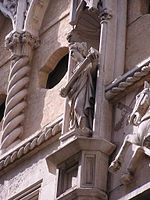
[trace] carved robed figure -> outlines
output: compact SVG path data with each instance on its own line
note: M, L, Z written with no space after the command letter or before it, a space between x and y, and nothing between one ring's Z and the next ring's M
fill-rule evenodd
M84 42L81 43L77 42L70 46L70 52L72 60L74 60L75 64L73 67L72 72L71 78L66 87L61 90L61 96L66 97L66 95L69 99L70 109L70 125L69 130L76 129L80 129L83 133L87 133L91 132L92 128L93 115L94 109L95 85L96 69L96 64L94 61L97 59L98 55L97 51L92 48L89 50L89 54L87 56L87 44Z

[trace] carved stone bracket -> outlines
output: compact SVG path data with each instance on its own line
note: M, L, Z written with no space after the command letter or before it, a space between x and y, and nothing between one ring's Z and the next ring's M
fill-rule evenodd
M58 175L57 190L57 198L55 199L62 200L66 200L68 196L72 199L78 198L79 200L83 198L83 197L88 200L92 199L96 200L100 199L105 200L107 199L107 195L105 192L106 186L104 182L107 172L107 167L106 167L108 160L108 156L112 153L115 148L115 145L103 139L98 139L88 138L79 136L74 138L74 140L49 155L46 159L50 172L51 170L51 165L55 166L59 171ZM82 190L82 194L77 192ZM97 180L96 176L100 176ZM92 189L92 194L89 193ZM97 195L94 191L97 190ZM100 172L102 169L103 173Z

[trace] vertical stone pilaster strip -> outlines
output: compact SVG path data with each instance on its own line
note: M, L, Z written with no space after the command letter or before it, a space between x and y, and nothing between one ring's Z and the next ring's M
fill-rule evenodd
M111 56L112 55L108 55L108 40L110 40L110 36L108 39L109 24L109 20L111 19L112 15L111 11L107 9L104 9L100 16L101 20L101 27L100 40L99 51L100 55L99 60L99 64L97 78L96 90L95 107L94 121L93 128L93 133L94 131L93 137L98 138L104 138L108 140L110 140L111 134L111 128L110 130L111 124L111 105L105 99L105 79L107 75L107 73L111 73L111 71L108 71L107 67L107 61ZM107 115L107 120L106 118Z
M28 87L29 81L30 63L32 56L32 49L34 45L36 40L34 39L30 33L24 32L20 33L14 32L7 37L6 42L6 46L11 50L12 54L12 58L9 77L9 81L7 91L6 105L5 109L3 125L2 126L2 130L1 149L2 149L6 148L20 137L23 133L23 125L25 116L24 111L27 105L27 101Z

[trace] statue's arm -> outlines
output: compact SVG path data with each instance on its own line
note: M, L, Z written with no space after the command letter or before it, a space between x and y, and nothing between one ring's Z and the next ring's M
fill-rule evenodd
M92 47L89 49L89 54L88 54L90 58L92 64L91 71L90 69L92 77L95 77L97 70L98 66L98 62L99 54L98 50L97 50Z
M85 70L89 64L95 62L98 58L99 52L95 49L91 47L87 56L84 60L84 61L79 64L78 68L69 81L65 87L61 89L60 94L62 97L66 97L71 89L73 85L76 81L79 76L83 70ZM96 66L96 63L94 69L92 66L91 70L94 72L92 73L96 73L97 64Z

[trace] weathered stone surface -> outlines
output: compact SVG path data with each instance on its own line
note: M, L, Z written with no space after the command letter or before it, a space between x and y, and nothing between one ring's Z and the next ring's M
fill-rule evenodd
M147 59L149 59L149 44L148 46L149 40L149 33L150 31L149 26L150 20L150 15L148 14L149 15L144 15L137 19L135 22L128 26L127 30L127 34L126 53L126 64L125 71L127 71Z
M0 151L0 200L8 199L12 200L26 198L33 194L40 200L91 200L106 199L115 200L147 198L147 193L149 199L149 136L138 146L133 143L128 149L123 157L122 168L114 175L109 173L108 169L109 161L113 161L118 152L125 137L130 134L135 135L140 127L130 126L127 120L136 102L135 97L142 89L142 85L145 80L150 81L149 35L150 29L149 0L131 0L127 1L111 0L100 1L96 0L70 0L32 0L24 1L0 0L0 102L2 102L5 95L10 96L18 81L18 76L29 80L25 87L29 89L23 99L26 105L26 110L21 99L21 107L17 107L16 113L23 114L25 118L20 123L23 129L23 134L16 138L12 144L8 144L8 148ZM59 95L60 89L71 83L71 72L66 73L61 80L50 89L46 85L49 75L63 58L69 53L69 70L76 65L71 56L68 41L72 44L77 42L87 44L87 49L94 48L99 51L99 58L96 73L96 77L92 77L95 84L93 127L91 129L91 134L86 137L80 129L67 129L70 115L68 107L68 98L64 99ZM23 73L27 63L21 65L22 75L16 69L17 74L9 75L11 60L15 61L12 66L16 63L16 58L21 60L25 57L29 59L30 71ZM6 128L15 117L15 111L5 109L9 114L0 121L0 139L3 134L7 138L10 134L6 132L1 132L2 121ZM77 17L72 28L69 20L70 5L77 6L71 15ZM4 47L5 37L13 28L13 32L7 37L6 41L11 53ZM67 40L66 37L71 31L72 40ZM89 65L82 69L85 73ZM84 60L88 53L82 55ZM146 95L142 103L148 98ZM148 133L142 129L141 133ZM81 49L79 44L77 48ZM9 106L7 102L5 107ZM82 111L83 107L79 106ZM83 90L79 91L83 94ZM62 120L64 114L64 122Z

